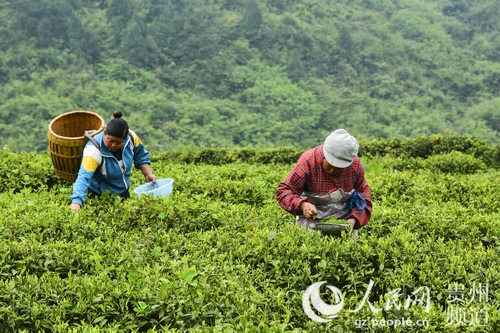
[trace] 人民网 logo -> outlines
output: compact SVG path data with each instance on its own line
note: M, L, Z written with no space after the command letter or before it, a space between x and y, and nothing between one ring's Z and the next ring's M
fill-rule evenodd
M342 310L344 303L342 293L339 289L332 285L326 285L326 288L333 293L334 304L328 304L321 299L320 292L320 287L327 283L326 281L321 281L313 284L307 288L303 296L302 301L303 308L307 316L313 320L320 323L326 323L337 317L337 314ZM316 312L326 317L326 318L319 316Z

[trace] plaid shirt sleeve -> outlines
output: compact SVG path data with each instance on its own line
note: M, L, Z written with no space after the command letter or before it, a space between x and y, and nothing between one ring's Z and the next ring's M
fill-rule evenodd
M276 197L279 204L284 210L294 215L302 215L302 210L300 209L301 203L308 200L305 198L301 198L300 195L305 189L307 185L307 176L310 172L310 171L307 159L309 154L306 152L301 156L296 164L283 182L279 184L276 194Z
M368 185L364 176L364 169L358 158L353 163L353 168L357 176L354 178L354 182L353 187L359 195L360 194L366 201L366 207L362 210L358 210L355 206L353 209L351 214L346 217L346 219L354 218L356 221L354 228L358 229L367 224L370 219L372 211L372 202L370 189Z

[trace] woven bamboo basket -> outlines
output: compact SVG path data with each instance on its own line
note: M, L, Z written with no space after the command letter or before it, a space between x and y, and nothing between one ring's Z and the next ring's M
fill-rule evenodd
M103 131L105 127L105 122L103 118L96 113L88 111L73 111L61 115L53 119L48 126L48 146L53 166L57 175L62 179L72 182L76 180L80 166L83 150L88 140L84 135L85 131L94 130L91 137Z

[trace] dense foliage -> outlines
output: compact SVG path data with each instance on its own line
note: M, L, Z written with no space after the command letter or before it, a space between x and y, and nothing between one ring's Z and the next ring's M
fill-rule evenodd
M359 138L403 138L435 133L470 134L494 142L499 140L500 40L498 36L500 4L493 0L351 0L337 1L315 0L288 1L226 0L26 0L20 1L0 0L0 136L2 145L8 145L15 151L45 151L47 146L47 124L56 116L72 110L92 110L108 119L114 109L120 109L152 150L163 150L188 145L211 147L268 147L291 146L306 148L316 144L335 128L343 127Z
M152 167L157 176L175 178L173 194L163 199L135 196L124 202L114 196L105 195L88 203L77 213L69 210L70 184L56 177L48 154L16 153L5 147L0 153L0 230L0 331L5 332L311 332L493 332L500 330L499 265L500 230L498 148L479 139L431 136L408 140L366 142L363 159L374 202L374 215L355 240L346 234L343 238L318 237L294 224L293 217L278 206L274 197L277 185L287 174L300 152L290 149L186 149L154 154ZM344 292L345 309L330 323L316 323L306 316L302 307L302 296L306 288L317 281L327 281ZM431 307L428 313L420 306L371 312L367 304L358 312L349 312L361 303L371 279L374 283L367 301L376 308L397 304L389 293L399 288L406 297L419 288L429 287ZM462 286L468 293L480 284L488 287L488 302L469 302L462 307L469 321L457 322L450 314L453 285ZM403 319L427 319L427 327L358 327L361 319ZM144 181L138 170L132 176L132 188ZM477 326L468 318L482 308ZM482 158L497 151L494 160ZM380 147L393 147L382 153Z

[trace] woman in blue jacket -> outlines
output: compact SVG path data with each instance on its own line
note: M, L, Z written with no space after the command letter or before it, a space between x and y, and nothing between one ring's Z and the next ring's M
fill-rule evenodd
M150 154L144 147L140 139L134 132L130 130L126 121L122 119L122 113L116 110L113 114L113 118L106 126L105 131L94 136L95 143L89 140L84 149L82 160L78 175L73 187L73 191L70 208L78 212L85 200L87 194L94 196L98 196L107 191L117 194L125 199L130 196L129 190L132 165L141 170L145 177L147 182L155 183L157 179L150 169Z

